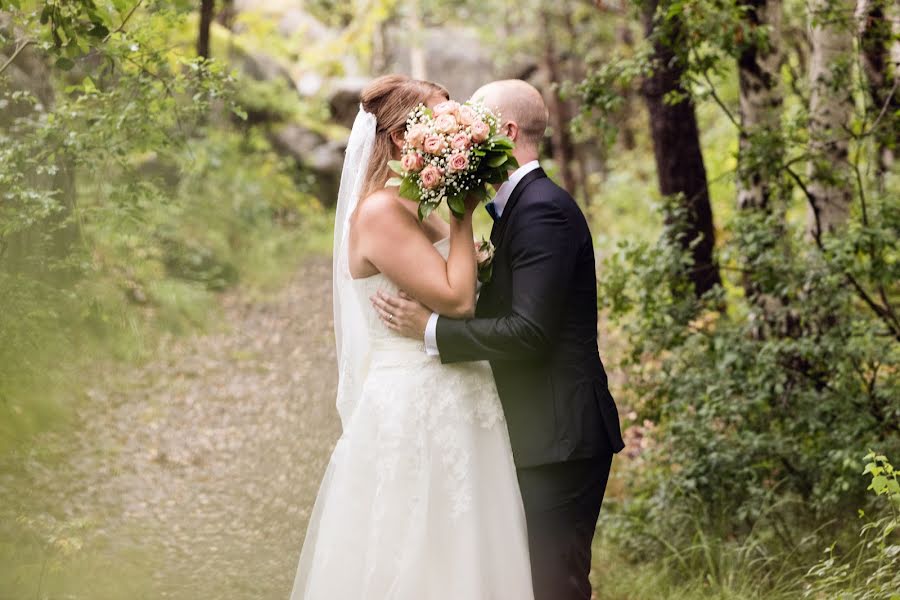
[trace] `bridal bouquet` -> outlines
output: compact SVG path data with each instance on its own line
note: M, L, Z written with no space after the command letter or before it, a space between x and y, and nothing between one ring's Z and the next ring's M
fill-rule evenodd
M402 197L419 202L419 218L424 220L442 201L446 201L452 213L461 218L465 211L465 198L472 193L484 201L490 196L489 185L501 183L508 179L509 171L519 166L512 154L514 143L508 137L499 135L500 118L479 101L470 101L463 104L450 100L435 106L433 110L421 104L409 114L401 160L389 161L389 167L398 175L389 180L388 186L399 186L399 193Z

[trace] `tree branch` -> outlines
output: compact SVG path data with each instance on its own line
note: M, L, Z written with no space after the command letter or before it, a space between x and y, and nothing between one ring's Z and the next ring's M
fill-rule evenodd
M848 283L856 290L857 294L869 307L888 327L893 337L900 341L900 322L889 304L882 306L871 297L851 273L844 270L843 274ZM818 212L814 201L814 197L798 175L788 166L783 169L788 173L805 195L809 203L816 221L816 226L813 232L813 238L818 249L825 257L829 256L822 242Z
M8 60L3 65L0 69L0 74L2 74L13 62L24 49L31 45L36 44L35 40L27 39L18 47L16 49Z
M881 119L884 117L890 105L892 99L900 84L900 79L895 78L895 81L885 100L880 112L868 130L858 135L857 137L862 138L866 137L872 133L876 128Z
M105 42L109 40L113 34L122 32L124 28L132 16L135 12L142 4L143 0L138 0L137 2L131 9L124 18L121 24L114 30L109 32L103 41Z
M741 132L743 132L743 128L741 125L718 95L712 82L710 79L706 70L703 70L702 75L708 86L711 96L734 126Z

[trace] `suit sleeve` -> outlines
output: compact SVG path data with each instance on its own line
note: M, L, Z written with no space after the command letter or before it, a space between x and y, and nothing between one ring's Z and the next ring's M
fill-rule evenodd
M546 354L556 339L569 287L577 259L578 241L566 216L558 206L550 201L528 206L527 220L524 214L514 229L507 230L507 242L510 246L512 280L511 313L500 317L459 320L440 317L437 322L437 342L442 363L484 360L510 360L537 359Z

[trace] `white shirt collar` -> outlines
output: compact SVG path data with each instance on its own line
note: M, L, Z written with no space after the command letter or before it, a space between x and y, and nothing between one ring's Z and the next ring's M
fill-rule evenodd
M522 179L529 173L539 168L540 165L538 160L533 160L521 166L509 176L509 179L501 185L492 201L498 218L501 216L510 197L515 188Z

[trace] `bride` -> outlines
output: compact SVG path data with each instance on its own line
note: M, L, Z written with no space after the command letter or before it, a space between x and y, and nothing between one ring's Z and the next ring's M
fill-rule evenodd
M504 416L488 363L443 364L426 354L422 342L402 338L384 326L368 300L375 292L404 290L440 314L463 318L474 313L476 270L472 225L472 201L464 218L447 223L434 214L420 223L416 203L400 198L395 189L384 187L390 175L387 161L400 155L408 112L420 103L433 106L448 99L447 90L436 84L394 75L376 79L361 94L361 107L350 136L341 183L335 225L334 264L334 309L339 368L337 404L343 428L322 483L304 542L291 600L533 600L525 518Z

